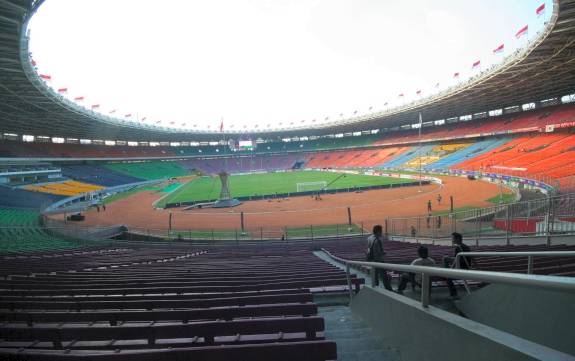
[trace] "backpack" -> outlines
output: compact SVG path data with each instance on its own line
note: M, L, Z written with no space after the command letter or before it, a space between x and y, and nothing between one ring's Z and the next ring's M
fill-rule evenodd
M369 261L374 261L375 257L374 256L374 247L378 241L380 239L376 238L375 238L372 244L368 249L366 252L366 260Z

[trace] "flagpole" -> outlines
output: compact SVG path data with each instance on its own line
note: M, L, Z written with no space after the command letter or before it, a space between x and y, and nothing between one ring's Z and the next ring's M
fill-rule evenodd
M227 167L228 163L227 156L227 148L228 146L226 142L225 135L225 134L223 130L223 117L221 117L220 130L220 131L222 134L223 143L224 147L224 167L223 171L227 172Z
M418 152L420 153L419 158L419 188L418 192L422 193L422 173L421 146L421 141L422 121L422 117L420 112L419 115L419 134L418 139L419 137L418 144Z

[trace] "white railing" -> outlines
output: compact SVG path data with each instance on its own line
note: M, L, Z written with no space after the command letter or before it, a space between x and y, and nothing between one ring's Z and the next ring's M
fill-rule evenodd
M430 276L454 279L473 280L482 282L503 284L565 292L575 292L575 278L555 276L530 275L500 272L455 269L423 266L402 265L398 264L347 260L333 255L323 248L322 251L335 261L345 264L350 300L353 296L350 269L351 266L362 266L371 268L372 282L372 287L375 280L374 270L378 268L400 272L417 273L422 274L421 291L421 300L422 306L426 308L429 306L431 285Z
M528 263L527 274L533 274L533 261L534 257L575 257L575 251L534 251L532 252L461 252L457 254L455 258L455 262L456 268L460 268L461 257L528 257Z

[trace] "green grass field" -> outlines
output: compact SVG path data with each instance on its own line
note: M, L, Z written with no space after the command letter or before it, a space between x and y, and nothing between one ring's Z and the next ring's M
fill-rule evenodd
M297 192L297 183L324 181L328 184L337 178L341 173L314 171L300 171L296 172L289 172L236 175L230 176L230 190L233 197L239 197L261 195L273 195L277 193L292 193ZM168 203L172 203L190 201L217 200L221 188L219 179L215 177L200 177L185 184L163 199L156 206L162 208ZM383 177L347 174L327 188L329 190L378 185L409 183L411 180Z

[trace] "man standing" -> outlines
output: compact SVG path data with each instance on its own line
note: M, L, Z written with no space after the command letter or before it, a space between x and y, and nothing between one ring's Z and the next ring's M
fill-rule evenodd
M470 248L462 242L462 234L455 232L452 235L452 241L454 245L454 256L452 257L447 256L443 258L443 266L446 268L453 268L454 266L455 259L458 253L463 252L470 252ZM473 261L471 257L461 257L460 264L460 269L470 269ZM457 296L457 291L453 283L453 280L448 278L446 282L450 292L451 297L456 298Z
M367 260L371 262L384 262L383 236L383 230L381 225L375 225L373 228L373 234L368 237L367 242L368 240ZM381 278L384 286L386 289L391 291L392 289L389 277L386 270L377 267L374 271L374 285L377 286L379 285L379 279Z
M440 206L441 204L442 198L441 194L438 194L437 197L437 201Z
M427 207L428 212L432 212L432 204L431 200L428 200Z

